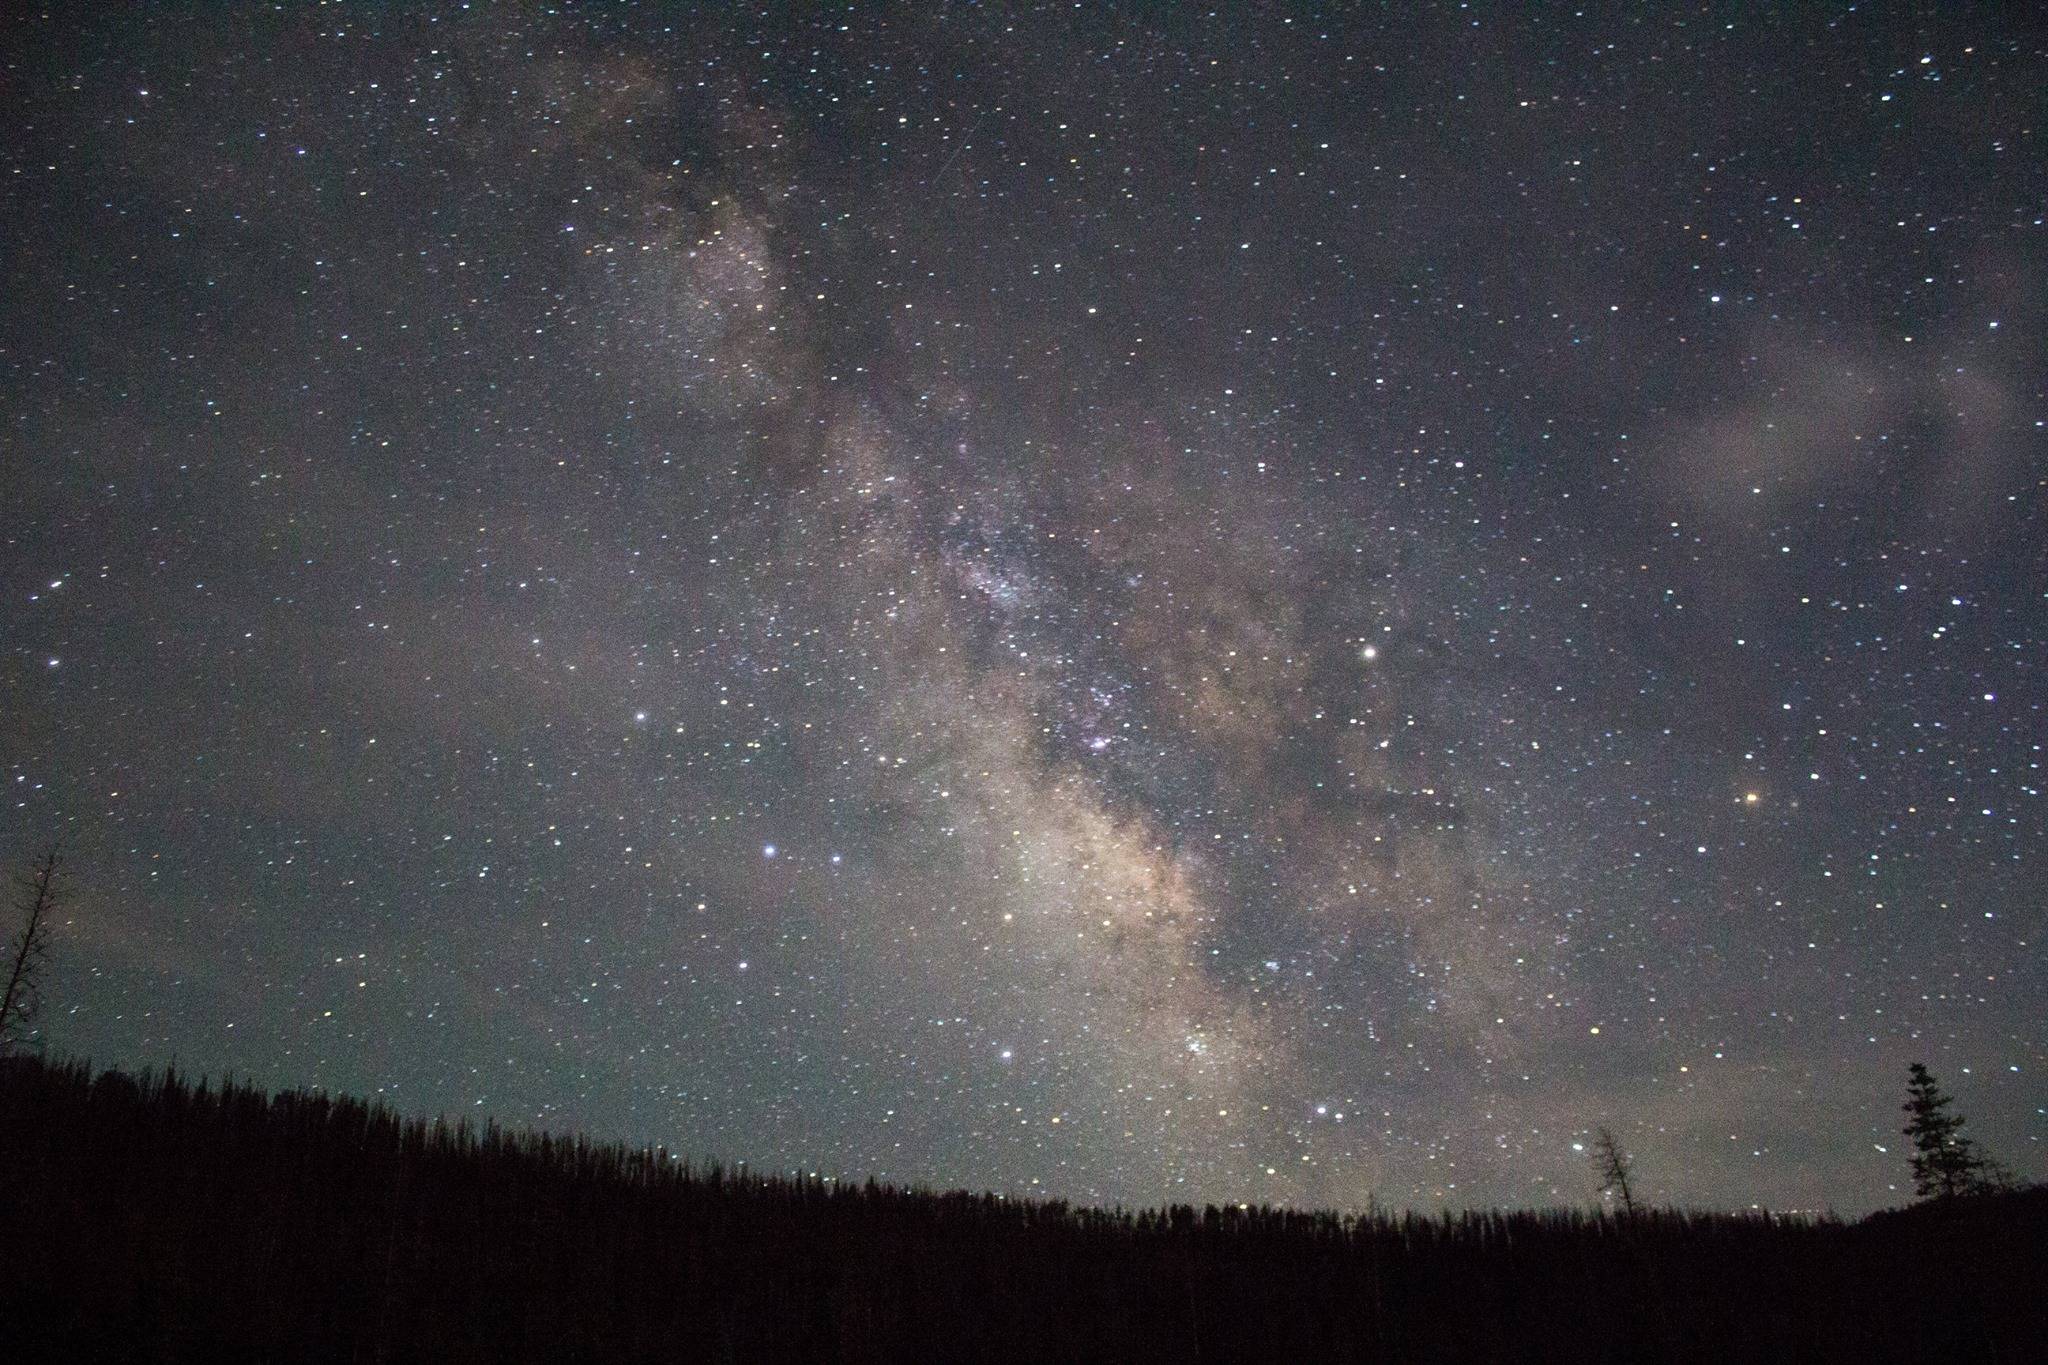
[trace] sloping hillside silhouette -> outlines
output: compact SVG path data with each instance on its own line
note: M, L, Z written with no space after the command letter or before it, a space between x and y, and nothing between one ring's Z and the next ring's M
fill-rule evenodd
M1844 1222L1651 1210L1629 1220L1572 1210L1358 1218L1266 1208L1175 1207L1134 1212L697 1168L660 1151L411 1118L355 1100L15 1058L0 1062L0 1325L12 1359L461 1361L1502 1360L1892 1360L2041 1358L2048 1335L2048 1193L2038 1190Z

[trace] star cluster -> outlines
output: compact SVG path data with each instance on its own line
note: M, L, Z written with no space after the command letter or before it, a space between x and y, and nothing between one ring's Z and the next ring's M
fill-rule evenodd
M1986 1146L2042 1176L2048 598L2041 35L1994 11L1394 8L1329 16L1290 6L390 7L303 5L30 14L6 34L0 564L0 850L70 836L74 870L42 1036L103 1063L163 1062L649 1142L770 1167L1107 1200L1454 1206L1586 1199L1588 1131L1614 1127L1657 1200L1857 1210L1900 1198L1897 1095L1914 1058L1951 1081Z

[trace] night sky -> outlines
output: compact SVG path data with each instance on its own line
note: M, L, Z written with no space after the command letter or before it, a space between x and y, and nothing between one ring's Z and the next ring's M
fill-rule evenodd
M1185 1200L1424 1208L1590 1200L1589 1132L1612 1125L1655 1201L1864 1211L1911 1192L1899 1130L1907 1062L1929 1063L1988 1150L2027 1177L2048 1176L2048 342L2048 41L2020 6L1465 7L503 6L291 4L16 9L0 33L0 774L8 864L67 834L72 873L47 972L41 1039L61 1053L377 1095L404 1109L583 1130L771 1168L1136 1203Z

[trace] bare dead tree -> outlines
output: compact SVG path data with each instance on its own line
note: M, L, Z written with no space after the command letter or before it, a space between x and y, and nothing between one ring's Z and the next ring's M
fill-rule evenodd
M1637 1210L1633 1198L1631 1173L1632 1159L1609 1128L1598 1129L1592 1145L1591 1160L1603 1194L1612 1193L1621 1204L1626 1215L1632 1217Z
M0 1053L25 1043L41 1004L40 974L46 958L49 931L57 902L56 885L62 862L59 846L53 844L18 882L23 923L20 933L8 947L6 988L0 996Z

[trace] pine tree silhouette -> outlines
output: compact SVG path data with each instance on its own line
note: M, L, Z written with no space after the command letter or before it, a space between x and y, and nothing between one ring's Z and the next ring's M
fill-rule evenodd
M1902 1108L1910 1116L1904 1132L1912 1140L1916 1153L1910 1158L1918 1196L1948 1198L1985 1191L1990 1185L1991 1165L1977 1150L1972 1139L1961 1134L1965 1119L1949 1111L1953 1099L1944 1093L1924 1064L1916 1062L1910 1066L1909 1100Z

